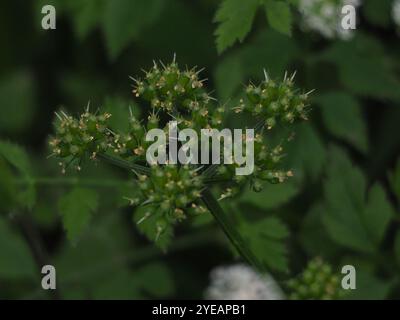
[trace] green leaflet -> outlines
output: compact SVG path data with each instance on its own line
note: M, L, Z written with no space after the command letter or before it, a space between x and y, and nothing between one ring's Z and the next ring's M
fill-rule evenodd
M345 140L356 147L360 151L365 153L368 149L367 129L364 122L361 108L357 100L352 96L344 92L330 92L320 95L316 100L321 106L322 118L327 129L334 135Z
M284 1L266 0L248 0L244 1L238 0L224 0L217 11L214 20L214 22L220 23L219 24L215 32L217 49L219 54L220 54L230 47L237 41L242 42L251 29L255 15L259 6L261 5L265 6L265 10L269 24L274 29L279 32L287 35L291 35L292 17L289 4Z
M251 29L252 23L259 4L259 0L248 0L244 1L240 0L224 0L217 11L215 17L214 21L219 24L215 32L217 49L219 54L220 54L228 48L232 46L236 41L242 42Z
M88 224L92 214L98 209L98 196L94 191L87 189L77 187L62 197L59 201L59 210L62 216L63 224L67 232L67 237L71 242L76 243Z
M266 13L268 21L272 28L282 33L290 36L291 34L292 21L292 17L289 4L285 3L284 1L266 0L265 5Z
M17 197L20 204L30 209L34 206L36 199L36 192L31 172L31 167L28 156L24 150L24 149L17 145L9 142L4 141L0 141L0 157L2 157L11 165L16 168L21 177L26 183L26 187L22 191L18 193Z
M382 240L387 227L393 215L393 209L387 199L384 190L379 184L375 184L368 191L365 178L360 170L354 167L344 153L338 149L333 149L330 155L332 161L328 169L324 187L325 202L323 220L324 225L331 239L342 246L348 248L366 253L373 253L377 251Z
M263 264L269 269L285 272L288 271L287 249L284 242L289 235L289 231L286 226L282 223L280 219L273 217L268 217L254 221L243 221L239 226L239 231L248 244L250 249L261 262Z

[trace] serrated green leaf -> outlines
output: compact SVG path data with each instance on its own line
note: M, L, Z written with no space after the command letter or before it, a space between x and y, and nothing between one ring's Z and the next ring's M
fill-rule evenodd
M266 14L268 21L272 28L282 33L290 36L291 34L292 16L290 6L286 3L282 1L268 0L265 3Z
M22 191L18 193L18 201L24 206L31 210L34 205L36 200L36 192L33 179L32 180L31 168L28 156L24 149L17 145L10 142L4 141L0 141L0 157L2 157L11 165L17 169L23 179L25 183L25 187Z
M28 278L32 279L36 277L37 271L33 257L28 246L22 237L9 226L5 218L0 216L0 278L7 279L7 280L12 279Z
M317 101L321 106L322 118L327 129L334 135L345 140L353 145L362 152L367 152L368 148L367 131L361 108L357 100L353 97L343 92L330 92L318 96Z
M141 32L154 23L161 13L165 2L164 0L114 0L107 2L104 15L103 28L105 34L106 42L110 58L114 61L121 52L121 51L127 47L131 41L136 39Z
M72 243L76 243L78 239L81 235L89 223L92 214L97 210L98 204L98 197L96 193L89 189L75 188L60 199L58 204L60 213L61 213L64 227L67 232L67 237Z
M366 186L365 178L360 170L352 165L350 161L343 152L338 149L334 149L330 155L331 163L328 169L327 178L324 185L325 211L323 218L324 225L331 239L340 245L348 248L366 253L372 253L376 252L383 238L385 231L390 220L393 215L393 210L381 186L375 184L369 191L365 198Z
M157 221L161 216L156 210L156 209L150 206L141 206L135 209L133 219L135 224L141 233L143 233L149 240L154 242L157 247L166 252L172 240L173 234L173 227L169 224L166 225L164 230L160 234L157 230ZM144 217L148 217L144 219Z
M18 169L22 174L29 175L30 171L30 166L28 157L25 151L19 146L10 142L2 141L0 141L0 155L5 159L12 165Z
M257 256L260 261L270 268L279 271L287 271L288 264L287 257L287 249L284 242L285 238L290 234L287 228L278 218L270 217L252 222L248 221L240 223L239 232L248 243L251 251Z
M236 41L242 42L251 29L252 23L259 4L259 0L248 0L244 1L240 0L224 0L217 11L214 21L219 23L215 33L218 53L220 54L228 48L232 46Z

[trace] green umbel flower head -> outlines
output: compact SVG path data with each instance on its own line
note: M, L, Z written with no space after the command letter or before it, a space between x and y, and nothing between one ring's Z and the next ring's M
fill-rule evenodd
M339 275L335 273L330 265L326 263L320 258L315 258L309 262L306 268L297 278L293 279L288 282L288 288L291 293L289 296L290 299L298 300L315 299L339 299L343 296L344 292L341 287Z

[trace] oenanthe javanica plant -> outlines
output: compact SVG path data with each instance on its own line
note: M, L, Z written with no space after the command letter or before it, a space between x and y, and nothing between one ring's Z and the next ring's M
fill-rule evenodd
M248 185L256 192L261 190L264 183L282 183L292 175L292 170L282 167L283 145L268 145L266 138L271 131L307 119L308 107L308 94L296 88L294 84L294 75L285 74L282 80L270 79L265 71L265 79L259 84L251 83L245 87L243 97L232 110L228 110L209 94L205 87L205 79L200 78L201 69L180 69L174 58L171 64L156 63L139 79L133 79L134 83L133 96L147 106L147 116L143 119L137 119L132 111L128 120L130 129L126 132L120 132L111 127L109 121L112 114L97 110L93 112L89 108L77 118L62 111L56 113L55 134L50 141L53 156L57 157L64 173L68 167L80 170L85 161L105 161L114 165L127 169L127 179L135 179L137 186L128 193L125 197L135 209L134 220L143 234L165 249L173 235L173 227L182 220L211 213L242 257L259 270L264 269L230 221L229 214L224 212L218 201L235 195ZM235 170L239 165L234 163L192 164L149 164L146 157L146 151L153 142L146 141L146 135L151 129L159 128L168 133L169 121L176 121L178 132L190 128L200 135L202 129L223 129L225 116L230 112L242 118L242 129L254 128L254 170L249 175L236 175ZM219 192L218 198L213 193L214 185ZM224 151L221 147L220 154L222 159ZM172 149L167 141L166 149ZM244 134L241 139L247 139ZM253 118L253 122L246 121Z

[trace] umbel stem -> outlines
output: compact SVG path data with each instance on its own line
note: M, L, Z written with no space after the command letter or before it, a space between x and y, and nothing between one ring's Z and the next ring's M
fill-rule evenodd
M150 169L147 167L117 158L110 155L104 153L100 153L98 156L104 160L104 161L117 166L124 169L131 170L132 170L138 173L147 175L150 174Z
M214 217L217 222L224 232L232 244L241 256L245 260L257 270L261 273L263 273L266 271L264 267L254 254L252 252L247 244L241 236L237 231L232 222L222 208L219 203L209 189L205 189L203 192L202 198L208 208Z

